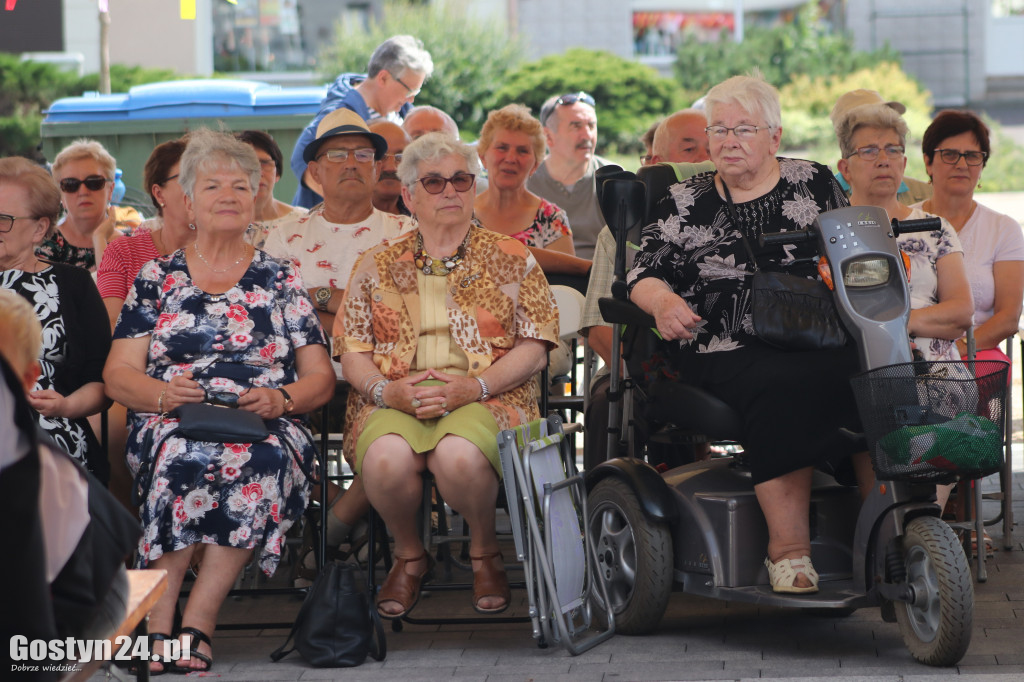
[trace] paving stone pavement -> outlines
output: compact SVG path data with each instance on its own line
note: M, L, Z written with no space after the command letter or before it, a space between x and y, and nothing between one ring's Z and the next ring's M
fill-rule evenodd
M955 668L939 669L916 663L905 648L897 625L883 622L877 609L863 609L844 617L786 609L727 603L674 592L663 621L653 634L641 637L618 636L575 658L559 647L537 648L529 624L405 625L401 632L388 631L388 653L385 662L368 661L356 669L318 669L308 666L296 653L276 664L268 655L285 640L287 629L230 629L232 624L254 625L292 620L302 601L297 595L266 595L229 598L223 609L214 641L215 668L208 676L227 680L462 681L575 681L806 679L838 678L877 682L983 679L987 682L1024 680L1024 527L1018 523L1012 551L1003 550L1002 525L989 528L998 550L988 564L988 582L975 584L975 613L972 643L964 659ZM472 615L467 592L425 592L414 616ZM1016 518L1024 520L1024 473L1016 473L1013 483ZM522 615L528 610L524 590L514 590L512 613ZM995 502L986 502L986 516L995 516ZM998 488L995 478L984 481L986 491ZM271 584L283 583L283 569Z

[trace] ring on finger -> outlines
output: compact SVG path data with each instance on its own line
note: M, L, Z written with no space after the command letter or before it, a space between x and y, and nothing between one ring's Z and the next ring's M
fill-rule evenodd
M411 401L411 406L414 408L419 408L422 404L419 398L413 398Z
M450 411L446 410L441 414L442 417L446 417L450 415Z
M446 400L442 400L442 401L440 404L441 407L446 409L447 407L447 402Z

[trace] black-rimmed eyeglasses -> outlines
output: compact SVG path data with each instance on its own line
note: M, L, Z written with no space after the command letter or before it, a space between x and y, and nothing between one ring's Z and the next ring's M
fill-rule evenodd
M407 90L407 98L414 98L420 94L421 88L414 89L410 87L399 78L399 77L392 74L393 79L401 85Z
M456 192L467 192L473 185L475 178L474 174L459 172L448 178L440 176L426 176L418 180L428 194L441 194L444 190L446 185L450 182Z
M5 233L10 232L13 228L15 221L19 219L35 220L35 217L27 216L14 216L6 214L0 214L0 233Z
M968 166L980 166L984 164L988 156L987 152L973 150L967 151L962 151L954 149L936 149L935 151L943 162L952 165L956 165L959 161L961 157L965 160Z
M104 188L109 181L107 178L99 175L90 175L84 179L80 179L71 177L62 179L59 184L61 190L67 193L76 193L83 183L89 191L98 191Z

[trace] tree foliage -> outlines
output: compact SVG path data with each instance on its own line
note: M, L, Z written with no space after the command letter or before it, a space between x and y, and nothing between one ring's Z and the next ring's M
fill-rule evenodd
M751 26L745 31L743 43L737 44L724 31L719 41L712 43L703 43L692 38L685 40L678 50L674 67L681 86L695 98L700 97L712 86L732 76L750 73L756 66L768 81L777 87L782 87L798 75L809 77L843 75L886 61L899 63L901 55L888 46L872 53L855 50L850 36L832 31L821 20L817 3L810 2L799 11L794 21L771 27Z
M385 5L380 19L372 20L368 29L360 25L339 24L334 45L324 51L318 60L320 71L325 78L332 80L344 72L365 72L369 58L376 47L389 37L400 34L410 34L420 39L434 61L434 73L425 83L416 103L435 106L449 113L460 127L472 136L478 134L496 89L521 60L522 49L519 42L499 25L485 23L470 13L465 2L454 0L441 3L414 3L407 0L390 0Z
M494 105L499 106L512 102L525 103L537 116L544 101L552 95L581 91L585 91L594 97L597 105L599 138L598 153L631 151L639 149L638 137L654 121L677 109L682 104L681 92L674 82L661 76L652 68L634 61L621 58L609 52L574 48L558 55L551 55L524 65L509 77L496 95Z

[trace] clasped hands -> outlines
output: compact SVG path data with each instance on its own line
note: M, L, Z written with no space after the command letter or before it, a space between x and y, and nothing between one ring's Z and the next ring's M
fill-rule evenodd
M285 399L282 393L275 389L260 387L251 387L239 395L237 403L238 408L253 412L264 419L272 419L282 416L285 412ZM206 398L206 392L198 382L194 381L192 371L187 371L181 375L175 376L166 384L162 407L168 412L183 404L200 403Z
M388 383L384 390L385 403L391 408L400 410L421 419L432 419L445 416L452 410L476 401L481 391L479 383L471 377L448 374L437 370L431 369ZM422 386L416 385L426 380L439 380L444 384Z

